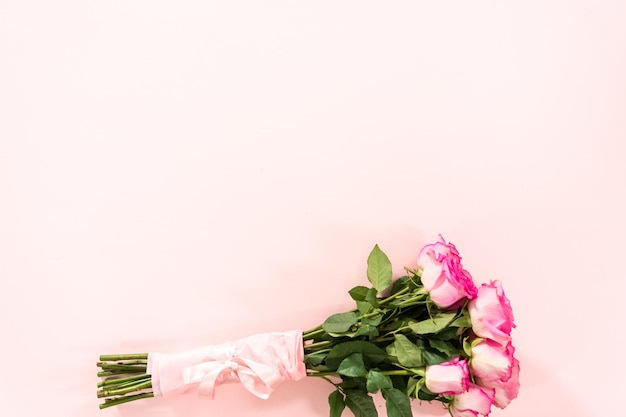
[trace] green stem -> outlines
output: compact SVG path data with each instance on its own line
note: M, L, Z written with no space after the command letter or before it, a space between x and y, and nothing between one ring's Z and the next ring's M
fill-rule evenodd
M304 332L303 333L303 337L305 337L311 333L317 332L318 330L322 329L322 327L321 325L314 328L308 330Z
M384 342L388 341L392 341L396 338L394 337L393 336L394 332L389 332L384 335L373 340L371 341L374 343ZM391 338L390 336L391 334Z
M392 376L397 375L405 376L410 375L414 375L415 373L411 371L407 370L393 370L389 371L382 371L380 372L384 375Z
M340 388L340 384L336 383L327 377L325 376L321 376L321 378L322 378L333 385L338 389L342 391L343 391L341 387Z
M109 390L102 390L97 392L98 398L104 397L108 397L128 394L129 393L146 389L152 388L152 381L140 381L131 384L131 385L124 388Z
M321 342L317 342L306 345L304 345L304 348L309 350L313 348L322 347L324 347L332 345L334 343L331 341L319 341Z
M330 376L334 376L338 377L342 376L335 371L314 371L310 372L306 372L308 377L320 377L324 378ZM379 371L381 374L391 376L397 375L404 376L412 376L416 373L409 370L391 370L389 371Z
M340 376L337 372L333 371L328 371L308 372L307 370L307 377L320 377L326 379L327 376L334 376L338 377Z
M99 408L102 409L133 401L145 398L149 398L154 397L154 392L146 392L148 393L143 393L135 395L119 397L119 398L108 400L104 403L99 405Z
M108 361L133 360L147 360L148 358L148 353L140 353L138 354L123 354L105 355L101 355L100 357L100 361Z
M358 318L358 321L360 321L364 318L368 318L376 316L382 313L379 311L372 311L372 312L364 314Z
M105 391L116 390L129 387L134 385L141 384L147 382L151 382L152 380L150 375L146 375L148 376L144 376L140 379L135 380L122 383L119 384L109 385L103 388Z
M127 365L129 366L121 365L103 365L99 367L101 367L103 371L111 371L115 372L118 371L122 371L130 373L145 373L146 371L146 366L141 366Z
M322 335L326 332L320 327L319 327L315 329L312 329L304 333L303 334L303 341L310 340L315 338L315 336Z
M106 387L120 385L128 382L132 382L150 377L150 375L144 374L135 376L116 378L110 378L103 381L98 382L97 387Z
M396 307L400 308L405 307L409 307L421 304L425 304L428 303L428 300L420 300L420 299L416 297L417 298L407 300L402 302L402 303L397 304Z
M129 361L113 361L97 362L96 366L100 367L103 365L147 365L147 360L133 360Z
M123 361L107 362L97 362L97 366L102 368L103 367L146 367L147 363L145 362L141 363L128 363Z
M379 305L385 304L402 295L408 292L410 288L406 287L386 298L379 301Z
M305 358L311 355L322 353L326 353L330 352L331 349L329 348L325 348L327 349L321 349L317 350L314 352L309 353L305 354Z
M145 374L145 370L143 371L133 371L115 370L111 370L109 371L102 371L97 373L98 378L99 377L110 377L120 375L144 374Z

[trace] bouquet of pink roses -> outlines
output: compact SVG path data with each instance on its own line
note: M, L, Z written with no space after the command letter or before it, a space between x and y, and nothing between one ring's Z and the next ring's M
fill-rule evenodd
M101 368L98 397L106 399L100 409L148 397L177 395L194 391L212 397L218 384L240 381L253 395L266 399L282 381L311 377L324 378L335 388L328 398L331 417L339 417L347 406L356 417L376 417L378 413L371 395L381 391L389 417L407 417L412 415L410 399L443 402L453 417L488 416L493 405L504 408L516 397L519 389L519 363L515 356L510 333L514 326L512 309L499 281L493 281L476 288L470 274L461 266L461 258L454 245L440 237L440 241L425 246L420 252L416 269L405 268L408 274L393 280L390 260L376 244L367 261L367 277L372 287L358 286L348 291L357 306L352 311L331 315L319 326L304 332L295 331L254 335L237 341L172 354L154 353L146 354L102 355L97 365Z

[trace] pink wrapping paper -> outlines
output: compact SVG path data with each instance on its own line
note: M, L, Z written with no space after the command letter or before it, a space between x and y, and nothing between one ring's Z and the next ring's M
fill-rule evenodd
M286 332L258 334L235 341L172 354L156 353L149 353L147 372L152 375L152 383L155 396L170 396L184 394L198 390L200 394L213 398L217 386L223 383L241 382L248 391L265 400L284 380L296 381L306 376L306 368L303 361L304 357L302 335L300 330Z

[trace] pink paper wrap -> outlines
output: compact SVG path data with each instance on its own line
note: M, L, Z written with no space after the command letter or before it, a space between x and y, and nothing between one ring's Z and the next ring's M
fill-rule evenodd
M296 381L306 376L302 336L300 329L291 332L258 334L235 341L172 354L150 353L148 358L147 373L152 375L153 392L155 396L170 396L184 394L197 390L201 394L213 398L217 386L223 383L241 382L248 391L265 400L284 381L289 380Z

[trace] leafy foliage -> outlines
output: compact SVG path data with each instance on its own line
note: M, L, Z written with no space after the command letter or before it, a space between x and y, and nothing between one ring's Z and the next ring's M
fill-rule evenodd
M346 332L352 328L357 322L358 318L355 312L348 312L344 313L335 314L327 318L322 327L326 332L331 333L342 333Z
M376 245L367 259L367 276L374 289L378 292L385 290L392 282L392 268L391 263L386 254Z
M377 244L369 255L367 263L367 277L373 287L357 286L348 291L355 304L355 309L349 312L331 315L321 326L305 334L305 361L309 375L323 377L332 382L336 389L329 395L330 417L339 417L346 406L357 417L374 417L378 415L372 395L381 392L385 401L388 417L412 417L410 399L415 398L428 401L435 400L448 403L449 399L444 396L430 392L426 387L424 378L426 366L442 363L458 356L467 358L470 352L467 340L468 330L471 326L465 306L445 311L437 307L429 298L421 283L419 272L408 269L409 274L392 282L391 262ZM386 289L389 294L383 297L377 296Z
M346 403L347 407L351 410L356 417L377 417L378 415L373 399L370 395L361 391L354 390L346 391Z
M409 398L406 393L394 388L384 389L382 392L386 402L387 417L412 417L412 413Z
M336 390L331 393L328 398L330 409L330 417L341 417L342 412L345 408L345 404L344 395L340 391Z

